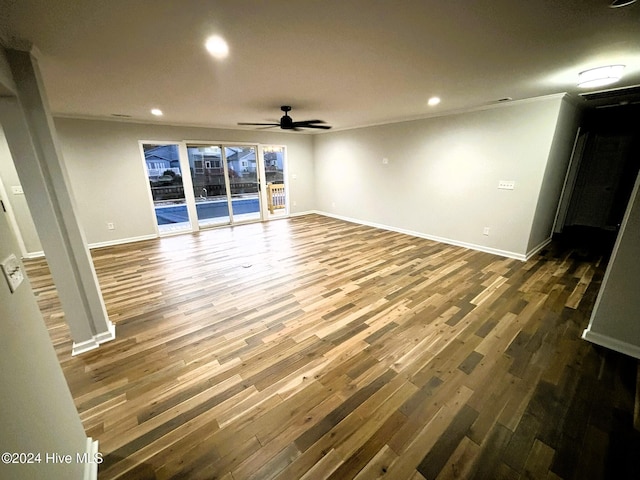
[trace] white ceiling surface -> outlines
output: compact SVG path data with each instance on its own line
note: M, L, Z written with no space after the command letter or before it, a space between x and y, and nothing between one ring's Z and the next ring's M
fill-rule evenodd
M279 105L292 105L293 120L322 119L335 128L349 128L433 116L482 107L507 96L517 100L561 93L580 93L576 85L578 72L588 68L615 63L627 64L624 78L616 87L640 84L640 2L617 10L608 7L609 0L324 0L173 0L0 0L0 39L8 48L31 42L40 52L40 66L53 114L68 116L113 118L113 114L129 115L136 121L237 128L237 122L264 122L280 118ZM227 39L231 54L223 61L214 60L204 48L205 38L216 33ZM435 94L443 99L439 106L429 108L426 101ZM162 109L165 115L158 119L148 112L154 107Z

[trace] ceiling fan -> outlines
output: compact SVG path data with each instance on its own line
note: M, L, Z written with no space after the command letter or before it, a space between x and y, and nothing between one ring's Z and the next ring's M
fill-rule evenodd
M324 124L325 122L321 120L315 120L295 121L287 114L291 110L291 106L282 106L280 107L284 114L281 118L279 123L238 123L238 125L251 126L276 127L280 127L281 129L299 131L304 128L319 129L330 129L332 126L324 125L317 125L320 124Z

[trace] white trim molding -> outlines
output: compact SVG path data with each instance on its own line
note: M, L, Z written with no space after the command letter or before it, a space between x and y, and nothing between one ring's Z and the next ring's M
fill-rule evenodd
M137 242L141 241L150 240L158 238L157 234L142 235L144 236L131 237L107 241L88 244L88 248L91 249L106 247ZM22 256L27 259L34 259L46 257L44 251L36 251L34 252L29 252ZM186 233L184 232L177 232L180 233Z
M93 350L97 348L102 344L109 341L116 339L115 325L111 321L107 321L108 325L107 324L108 330L107 331L94 335L91 339L78 343L74 342L72 348L72 356L75 356Z
M535 247L526 254L526 260L530 259L537 254L548 245L552 242L552 237L548 237L548 238Z
M124 238L110 241L90 243L88 246L91 249L99 248L118 245L125 244L154 239L158 238L158 235L154 234L140 236Z
M101 344L116 339L115 326L110 320L107 323L108 331L100 333L94 336L94 338L98 344Z
M44 251L38 251L34 252L29 252L24 255L23 254L23 258L28 259L34 259L41 258L45 257Z
M508 258L516 259L521 261L525 261L537 251L534 248L534 253L527 255L493 248L480 245L463 242L447 238L430 235L414 231L356 219L320 211L306 212L313 213L349 222L386 230L447 244L484 252ZM296 216L301 214L294 214Z
M78 342L73 342L72 349L72 357L80 354L85 353L99 347L99 345L94 337L90 339L82 342L76 343Z
M635 358L640 359L640 347L636 345L628 343L600 333L594 332L588 328L584 330L582 337L583 339L595 344L599 345Z
M296 217L314 214L325 215L324 213L313 210L309 211L305 211L292 213L291 211L288 215L288 217ZM282 217L285 218L287 217Z
M101 459L99 455L99 444L98 440L93 440L89 436L86 441L86 446L84 454L84 459L89 461L84 462L84 469L83 480L97 480L98 476L98 463L101 463Z

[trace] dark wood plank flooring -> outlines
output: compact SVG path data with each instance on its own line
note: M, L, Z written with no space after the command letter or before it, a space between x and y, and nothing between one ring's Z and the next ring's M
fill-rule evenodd
M596 347L580 339L603 277L604 265L600 256L553 245L527 263L310 214L286 220L221 229L93 250L93 257L110 318L117 324L117 339L79 357L70 357L71 342L45 260L26 261L27 270L87 434L99 440L104 459L99 470L99 479L399 479L559 479L640 478L640 435L632 428L635 386L635 360Z

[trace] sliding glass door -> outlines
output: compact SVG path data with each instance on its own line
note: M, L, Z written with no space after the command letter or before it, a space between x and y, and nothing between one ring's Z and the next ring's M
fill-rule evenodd
M183 231L195 231L201 228L262 220L263 216L260 182L264 172L264 165L259 163L258 145L181 143L141 142L145 165L159 233L164 234ZM269 174L273 177L274 171L281 167L281 162L270 162L271 168Z
M227 179L229 183L229 189L230 211L233 223L258 220L261 218L257 156L257 146L224 146L224 158L227 168Z
M257 160L257 147L242 145L198 145L188 144L187 149L198 223L199 227L204 227L257 220L261 220Z
M204 227L231 223L231 218L229 208L227 183L221 146L213 145L188 145L187 149L197 216L198 227Z
M159 144L142 144L145 166L157 224L159 233L165 233L187 231L191 230L187 208L187 202L183 185L183 178L179 155L179 144Z

